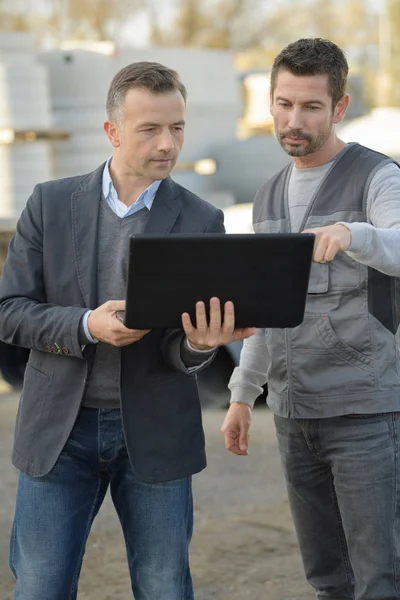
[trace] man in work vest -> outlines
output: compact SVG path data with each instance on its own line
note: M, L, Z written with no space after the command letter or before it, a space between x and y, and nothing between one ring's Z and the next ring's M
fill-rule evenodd
M260 330L244 343L239 367L235 369L230 382L231 405L222 428L227 449L239 455L247 454L252 404L268 381L268 404L273 411L292 514L307 578L319 599L384 600L400 598L400 452L400 360L399 337L400 299L400 169L393 160L358 144L346 144L336 136L335 125L343 120L350 100L346 92L348 65L343 52L332 42L319 39L301 39L287 46L275 59L271 76L271 107L277 139L294 161L262 186L255 198L253 218L255 233L312 232L316 236L305 318L300 327L284 330Z

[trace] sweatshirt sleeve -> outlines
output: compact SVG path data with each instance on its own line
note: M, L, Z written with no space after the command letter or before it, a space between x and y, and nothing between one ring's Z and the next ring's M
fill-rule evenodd
M235 368L232 375L228 386L231 392L231 402L238 402L246 404L252 407L256 399L263 391L263 386L267 381L267 373L270 362L270 356L265 341L265 329L258 329L255 335L245 340L241 352L239 366Z
M346 253L352 258L363 264L376 269L390 276L400 277L400 169L394 162L385 165L376 172L371 181L368 192L367 201L367 222L341 223L350 229L352 236L352 242Z

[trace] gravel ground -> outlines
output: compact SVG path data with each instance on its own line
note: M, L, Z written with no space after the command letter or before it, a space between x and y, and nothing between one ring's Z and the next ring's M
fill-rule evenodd
M256 408L254 412L250 453L249 457L236 457L225 450L219 429L225 412L211 409L203 412L208 451L208 468L194 478L195 516L195 531L191 548L191 561L196 600L311 600L314 596L312 590L305 581L288 508L285 489L277 452L272 415L266 408ZM109 496L107 496L89 537L80 583L79 600L132 600L123 541L118 522ZM12 600L13 579L7 567L8 539L12 520L16 478L16 470L9 464L14 421L18 398L4 387L0 393L0 600Z

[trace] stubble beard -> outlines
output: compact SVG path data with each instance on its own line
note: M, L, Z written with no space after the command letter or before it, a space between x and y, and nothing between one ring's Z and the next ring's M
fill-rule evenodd
M283 132L277 132L276 136L283 150L291 157L300 157L307 156L316 152L322 148L329 137L330 132L322 133L317 136L313 136L300 131L285 131ZM293 144L289 144L283 139L292 136L306 141L309 143L304 147L297 147Z
M157 169L156 164L153 160L147 160L143 168L143 171L148 178L154 180L153 181L166 179L170 174L174 167L177 161L177 157L174 157L170 162L167 168L167 165L163 168L159 166Z

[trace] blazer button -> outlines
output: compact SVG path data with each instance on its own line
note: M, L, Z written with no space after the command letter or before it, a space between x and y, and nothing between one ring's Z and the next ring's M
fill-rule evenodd
M45 350L46 352L50 352L52 351L50 346L48 345L46 345Z
M50 351L53 353L57 353L57 348L55 346L51 346Z
M61 347L63 348L61 350L62 354L67 355L69 354L69 349L65 347Z

